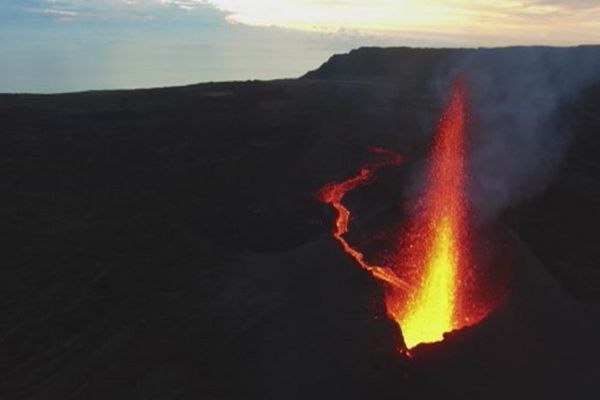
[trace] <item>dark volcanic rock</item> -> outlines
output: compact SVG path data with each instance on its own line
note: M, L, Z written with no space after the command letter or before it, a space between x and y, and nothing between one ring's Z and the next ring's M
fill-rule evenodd
M478 396L500 392L508 376L524 390L536 390L550 381L561 379L559 395L569 382L580 392L598 388L597 368L589 356L598 353L598 345L589 339L598 331L599 257L596 232L600 222L600 171L598 167L600 86L593 86L561 110L573 123L574 141L555 179L544 192L506 211L502 217L523 243L523 260L544 272L518 282L538 282L531 291L527 285L488 323L454 335L441 350L429 349L429 361L408 361L395 350L400 337L393 323L385 319L379 285L348 258L330 236L332 211L313 197L323 183L347 177L367 158L366 145L398 148L409 156L406 170L382 172L381 179L348 200L361 214L352 222L356 229L386 215L402 216L398 204L385 203L388 198L404 200L414 171L418 169L443 99L432 98L423 88L431 71L461 50L363 49L335 58L301 80L207 84L175 88L52 95L0 95L0 206L3 240L0 270L0 398L14 399L358 398L428 398ZM570 352L558 329L546 338L542 334L554 317L557 325L571 323L585 334L562 335L576 346ZM521 334L524 338L521 348L535 343L526 359L519 360L517 352L502 353ZM546 374L527 369L555 356ZM514 370L531 375L520 380L507 370L520 361Z
M535 46L516 46L503 48L453 49L421 48L398 47L393 48L365 47L353 50L346 54L338 54L331 57L328 61L318 68L304 75L302 79L371 79L375 78L398 79L408 82L425 84L436 69L448 66L449 62L468 57L475 57L484 60L492 66L514 57L528 57L532 54L541 55L551 64L565 59L578 59L592 55L596 57L600 56L600 46L584 46L563 48L557 47Z

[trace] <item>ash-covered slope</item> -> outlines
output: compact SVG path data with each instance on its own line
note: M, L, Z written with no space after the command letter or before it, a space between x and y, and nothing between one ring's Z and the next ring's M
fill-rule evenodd
M367 156L365 146L393 147L407 155L408 168L388 171L372 184L347 199L357 216L352 222L353 233L390 214L398 217L426 148L444 97L427 89L437 68L457 50L389 50L402 53L401 64L411 79L389 78L393 71L372 55L362 57L360 68L348 65L347 59L374 51L386 61L386 49L361 50L334 59L348 71L349 80L322 75L328 64L301 80L207 84L176 88L53 95L0 95L0 204L2 243L0 270L0 399L290 398L409 398L493 398L530 390L545 396L598 389L597 343L585 340L600 330L597 314L600 291L597 237L600 178L597 156L600 152L600 85L590 84L560 105L558 116L570 129L573 139L548 184L529 198L509 206L499 217L524 241L522 259L540 258L534 272L523 270L537 285L522 284L513 300L494 319L463 336L459 333L439 352L433 348L422 363L406 363L395 350L399 334L383 313L380 287L347 257L329 235L333 213L313 196L321 184L352 175Z

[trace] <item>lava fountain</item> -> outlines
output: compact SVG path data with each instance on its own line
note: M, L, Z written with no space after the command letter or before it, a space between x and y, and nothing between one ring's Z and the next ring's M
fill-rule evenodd
M440 120L430 152L425 190L417 202L417 212L403 236L396 265L410 283L409 291L399 291L394 288L386 288L386 304L389 315L400 325L406 346L410 349L421 343L437 342L443 339L443 334L476 322L482 317L467 304L471 275L469 269L471 265L468 232L465 164L464 159L466 116L464 90L460 82L455 82L451 99Z
M337 213L333 235L347 253L352 256L359 265L385 283L385 302L388 315L400 326L406 348L411 349L422 343L431 343L443 340L444 334L476 323L489 313L491 306L477 301L474 266L470 252L470 247L466 193L465 145L466 117L465 96L462 84L458 80L453 86L451 98L441 117L429 155L427 177L424 189L416 202L416 210L412 218L407 222L395 244L392 254L382 265L371 264L362 252L352 247L342 236L348 231L350 212L342 203L345 194L370 180L380 168L389 165L400 165L402 158L389 150L375 149L382 160L362 167L356 175L344 181L325 185L319 193L321 200L333 206Z

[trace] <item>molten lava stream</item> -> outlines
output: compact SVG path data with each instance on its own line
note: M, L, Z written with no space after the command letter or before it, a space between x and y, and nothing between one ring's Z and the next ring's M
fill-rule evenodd
M388 150L374 149L383 157L381 161L362 167L357 175L344 181L326 185L319 193L322 201L332 205L337 213L333 235L345 251L355 259L358 264L385 283L385 302L388 315L399 324L407 350L423 343L441 342L445 333L476 323L485 317L490 311L490 304L478 304L473 300L482 288L477 288L470 252L466 198L466 180L464 160L466 113L463 86L457 81L453 87L451 99L440 120L429 157L427 179L424 191L417 202L417 211L406 225L392 257L385 261L382 266L369 263L361 252L349 245L343 236L348 230L350 211L341 203L347 192L367 183L382 166L400 164L403 159Z
M350 191L370 181L377 171L383 167L389 165L400 165L404 160L398 155L388 150L374 147L369 150L382 156L382 160L368 165L361 168L355 176L341 182L331 183L324 186L319 192L319 198L324 202L332 205L337 213L333 235L342 246L345 252L352 256L361 267L370 272L377 278L389 284L390 286L402 289L408 289L406 282L399 278L392 269L368 263L365 259L364 254L350 246L350 244L342 237L348 231L348 227L350 216L350 212L342 203L344 196Z

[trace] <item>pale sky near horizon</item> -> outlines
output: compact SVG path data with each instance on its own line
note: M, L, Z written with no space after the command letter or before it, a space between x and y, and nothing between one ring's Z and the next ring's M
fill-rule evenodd
M271 79L297 76L317 67L333 54L368 45L450 47L499 46L525 44L566 45L600 43L600 0L427 0L251 0L1 0L0 9L0 92L52 92L77 90L163 86L217 80Z

